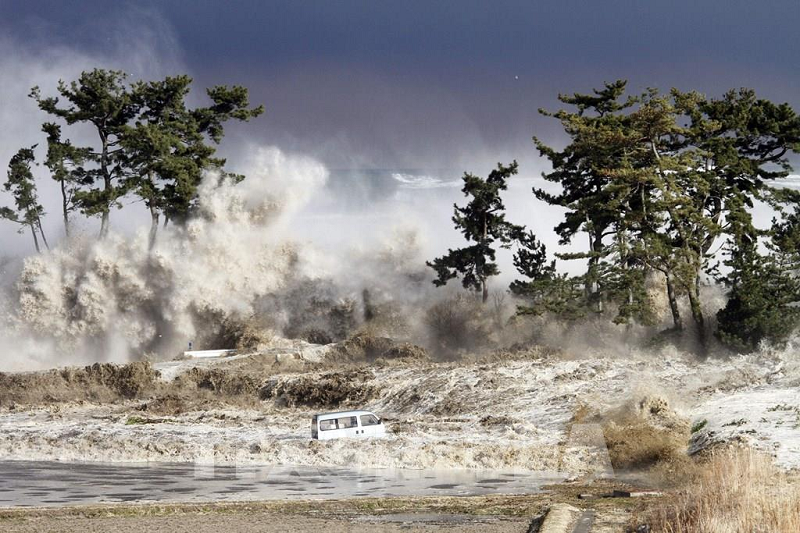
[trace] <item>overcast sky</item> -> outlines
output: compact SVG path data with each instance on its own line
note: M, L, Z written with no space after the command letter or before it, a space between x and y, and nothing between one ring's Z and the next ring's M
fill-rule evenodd
M126 47L119 34L137 39L137 25L157 30L160 42L153 53L170 55L168 63L193 75L199 87L220 83L243 83L251 89L253 101L268 106L264 118L236 133L316 155L335 168L460 168L483 158L494 160L510 157L533 162L536 156L529 137L557 138L557 127L536 113L538 107L555 107L557 92L586 91L608 79L627 78L633 88L675 86L717 95L729 87L753 86L762 96L798 105L800 81L800 0L590 1L378 1L163 0L132 2L40 0L0 0L0 31L17 46L33 51L67 49L95 57L107 57L108 47ZM113 55L121 64L104 66L126 68L125 53Z
M126 70L134 78L150 79L186 72L195 78L194 104L202 103L203 88L216 84L243 84L250 89L252 102L266 105L266 114L249 124L230 124L221 149L233 170L252 175L247 159L261 147L272 146L317 158L331 169L363 170L363 187L353 181L320 194L349 214L355 209L341 198L365 198L369 207L382 194L388 206L375 206L379 213L397 204L397 183L376 194L369 169L441 170L439 177L454 179L464 170L483 174L498 161L520 160L522 176L533 177L548 168L530 142L533 134L557 145L565 141L556 121L538 115L537 108L556 108L558 92L587 92L605 82L625 77L635 92L647 87L694 89L716 97L729 88L753 87L761 96L800 108L800 1L568 1L369 1L169 0L130 2L101 0L0 0L0 170L18 148L40 142L37 157L44 156L41 124L46 118L26 95L33 85L40 85L45 94L54 94L57 79L74 80L81 71L97 67ZM513 220L531 225L549 244L556 245L551 229L560 215L531 200L530 183L514 182L507 201ZM450 206L461 199L457 188L417 193L417 214L406 218L425 219L444 238L458 238L449 227ZM38 166L40 195L49 214L44 223L50 235L59 235L59 192ZM16 235L14 224L0 224L0 255L31 250L29 235ZM139 203L111 217L116 228L146 223L147 215ZM87 130L69 132L76 144L95 143L95 134ZM97 221L79 219L93 236ZM0 205L8 205L11 198L0 190ZM352 224L357 235L365 223ZM370 193L358 197L357 187Z

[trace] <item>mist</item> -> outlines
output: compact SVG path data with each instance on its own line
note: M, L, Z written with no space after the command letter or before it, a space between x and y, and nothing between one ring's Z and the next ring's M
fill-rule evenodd
M333 139L310 156L291 148L259 143L234 129L219 152L228 159L228 168L247 177L239 186L222 183L216 174L207 175L200 191L199 212L185 227L171 226L161 231L155 249L147 251L147 213L143 205L126 196L123 209L111 211L112 236L97 242L98 219L73 216L76 236L67 243L62 236L59 189L42 166L34 167L41 202L45 208L44 228L53 250L35 256L28 236L8 221L0 225L0 282L3 313L0 317L0 370L35 369L100 361L126 362L148 356L172 357L191 342L198 348L216 348L220 323L256 318L277 335L292 329L305 311L296 299L360 303L364 289L372 290L378 299L406 307L431 301L435 293L425 261L462 242L450 220L453 202L463 203L460 178L464 170L484 175L499 161L512 160L486 156L479 150L452 162L448 168L374 168L362 147L348 147L344 139ZM36 145L37 161L42 159L46 148L40 126L47 118L27 95L33 86L40 86L45 94L53 94L58 80L70 81L91 67L128 71L131 80L151 79L188 71L172 30L151 12L132 11L132 24L108 41L104 54L92 53L64 46L32 48L7 37L1 41L0 119L7 126L0 134L0 161L7 161L19 147ZM508 204L510 217L544 234L554 224L560 213L542 205L535 206L530 190L540 170L531 168L512 181ZM493 288L502 292L514 276L510 253L499 253L502 274ZM329 169L320 161L333 148L355 167ZM68 133L76 145L94 143L91 131L78 129ZM0 191L0 203L10 206L11 196ZM192 98L198 99L203 91L196 85Z
M201 189L198 214L185 225L161 230L154 250L147 251L148 216L143 204L126 197L123 209L111 212L112 236L104 242L95 241L99 220L75 217L77 237L63 242L58 188L42 167L34 168L41 201L48 213L43 226L54 250L34 256L30 238L5 220L0 226L0 305L0 370L37 368L100 361L124 362L151 356L172 358L191 342L198 348L219 348L219 329L226 320L255 320L278 336L307 326L303 302L324 300L328 306L350 305L356 323L363 312L363 290L371 291L376 299L416 312L461 286L456 279L444 291L433 288L431 271L424 263L463 242L451 221L454 203L464 204L460 178L464 171L484 176L499 162L520 161L520 174L512 178L504 196L509 221L527 226L546 244L549 254L587 250L579 235L569 246L561 246L553 230L564 212L533 198L533 186L554 190L540 175L549 169L529 139L534 132L558 147L564 139L542 126L535 108L555 105L555 80L520 79L509 71L496 79L502 117L515 116L514 124L490 120L491 108L477 103L468 88L457 92L450 82L347 65L348 76L324 61L310 61L261 76L250 100L267 105L267 114L251 124L231 127L218 153L228 160L227 168L247 177L238 187L223 183L216 174L207 175ZM31 87L39 85L45 95L54 94L58 80L73 81L83 69L104 68L125 70L133 81L183 73L197 77L190 101L201 101L205 84L246 82L256 76L248 72L243 80L228 72L211 76L188 61L175 29L158 11L128 8L118 22L109 24L88 48L64 41L33 47L12 34L0 39L0 162L7 162L17 149L35 144L38 161L46 150L40 124L48 119L28 96ZM515 276L511 250L497 252L501 274L492 280L491 290L503 294ZM93 143L92 132L77 130L68 134L77 145ZM560 271L579 274L584 266L581 261L559 261ZM773 214L760 205L756 217L766 225ZM49 28L43 23L31 31L45 36ZM0 205L10 205L10 196L0 190ZM321 83L326 99L317 92ZM308 117L325 117L318 123Z

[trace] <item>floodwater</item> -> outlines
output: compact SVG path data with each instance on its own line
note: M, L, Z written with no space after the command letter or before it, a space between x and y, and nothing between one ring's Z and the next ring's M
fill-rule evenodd
M1 461L0 466L0 507L57 506L84 504L132 502L190 502L268 500L273 499L318 499L403 496L461 496L499 494L521 494L540 492L543 485L563 480L555 473L455 470L354 469L298 466L248 466L244 467L201 465L188 463L128 464Z

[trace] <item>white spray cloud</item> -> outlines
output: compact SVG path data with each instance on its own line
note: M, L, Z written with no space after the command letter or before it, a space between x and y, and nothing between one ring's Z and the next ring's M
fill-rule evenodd
M242 143L234 149L239 155L230 167L248 178L236 186L211 173L200 186L198 214L184 226L161 229L155 249L148 251L144 209L129 205L121 212L112 212L112 227L116 229L106 240L94 243L95 220L76 220L84 229L74 242L59 244L49 253L11 261L7 258L31 253L27 235L17 235L13 224L0 224L0 306L0 371L107 360L126 361L154 349L164 354L206 335L225 317L248 316L264 296L279 293L288 282L300 285L306 280L347 280L330 292L351 295L360 293L359 281L381 276L375 268L367 276L358 269L368 261L363 253L349 251L333 255L315 248L306 240L295 242L305 206L325 185L329 173L318 161L274 148ZM150 79L185 71L172 30L149 13L135 10L126 22L127 31L114 32L103 52L89 52L64 46L30 48L8 37L0 39L0 152L0 162L7 161L18 148L40 142L37 152L40 161L45 149L39 126L48 119L28 96L31 87L39 85L45 95L55 94L57 81L76 79L81 71L99 67L124 70L134 79ZM35 168L41 201L51 216L45 218L45 228L53 244L61 232L58 189L42 167ZM69 137L78 145L92 144L94 134L89 128L70 128ZM0 192L0 204L9 205L10 197ZM376 234L376 228L361 228L361 234Z
M91 360L127 360L151 349L167 351L206 334L225 317L245 317L253 313L256 300L279 290L294 273L299 251L279 229L282 221L307 200L310 194L325 183L328 171L313 159L285 154L275 148L255 149L248 178L238 186L216 174L208 174L199 189L198 212L185 226L173 226L161 231L154 249L149 251L144 227L132 237L115 232L101 242L76 242L47 253L26 258L16 286L12 319L6 319L5 331L1 331L7 353L0 360L5 367L37 366Z
M450 222L453 201L463 202L458 171L446 175L397 173L392 180L400 183L397 196L350 212L341 202L351 191L333 193L325 187L329 172L317 160L246 142L230 143L239 137L233 132L223 149L239 155L231 158L230 169L248 177L235 187L210 174L201 186L199 214L185 226L162 230L155 248L148 253L145 210L139 203L112 214L112 227L118 230L102 243L92 242L96 220L81 221L85 230L76 243L21 262L7 262L3 258L32 252L28 234L17 235L13 223L0 224L0 306L0 370L103 360L123 361L149 350L167 352L188 341L210 334L207 330L226 316L246 316L254 311L286 315L271 298L273 308L263 309L264 298L315 279L335 298L357 299L366 286L407 303L433 291L424 260L462 242ZM40 123L48 119L27 96L31 87L38 84L46 95L55 94L57 79L74 80L81 71L97 67L126 70L133 79L151 79L186 71L173 31L154 15L135 9L122 28L109 28L108 46L100 53L60 46L32 48L8 38L0 38L0 165L20 147L39 142L38 158L45 152ZM43 203L50 215L44 220L52 244L60 233L59 194L42 167L35 169ZM94 142L93 131L79 128L69 135L79 145ZM326 195L325 212L309 202L323 189ZM0 204L8 205L10 198L0 192Z

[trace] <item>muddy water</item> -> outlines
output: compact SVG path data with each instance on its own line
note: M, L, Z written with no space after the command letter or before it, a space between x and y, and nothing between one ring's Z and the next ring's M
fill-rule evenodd
M497 494L518 494L539 492L543 485L562 480L557 475L548 473L468 470L441 470L357 469L278 466L217 467L208 465L178 464L124 465L117 464L4 461L0 464L0 507L21 506L58 506L82 504L128 502L179 502L234 501L280 499L312 499L403 496L459 496Z

